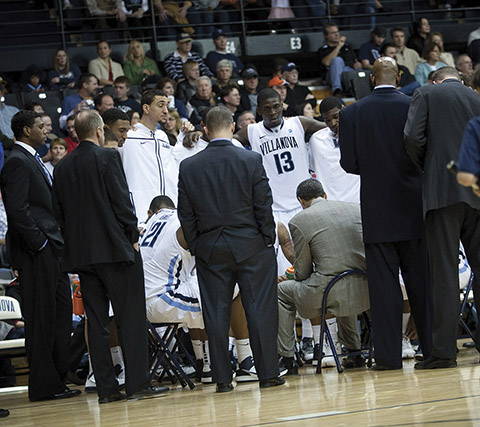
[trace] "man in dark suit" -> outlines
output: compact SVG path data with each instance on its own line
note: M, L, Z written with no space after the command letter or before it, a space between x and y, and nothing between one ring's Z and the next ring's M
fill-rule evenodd
M7 242L12 267L18 270L21 285L22 309L25 319L26 349L30 369L29 382L29 399L35 401L68 398L80 394L80 390L69 390L64 383L67 372L69 356L72 308L68 280L60 280L60 266L59 255L63 246L63 239L54 217L51 196L52 178L35 150L45 144L47 132L40 114L30 111L19 111L12 119L12 128L16 141L1 173L0 183L8 220Z
M423 196L423 206L433 286L434 319L433 324L433 350L430 358L415 365L416 369L446 368L455 367L457 350L456 342L459 317L458 251L460 238L464 246L468 260L476 277L480 277L480 200L468 189L458 185L455 178L445 167L450 160L458 160L464 129L471 118L480 115L480 102L476 93L462 84L458 72L454 68L444 67L434 73L433 80L439 84L429 85L416 90L413 96L404 131L408 154L414 163L424 171ZM475 299L479 297L478 288L479 280L474 280ZM480 329L477 328L477 347L480 348Z
M274 249L275 229L271 207L272 196L261 158L258 154L233 146L231 140L235 126L230 111L224 107L214 107L207 113L205 130L210 140L206 149L180 163L178 215L191 253L196 256L198 275L205 325L209 340L213 379L217 384L217 392L227 392L233 390L231 383L232 375L228 350L228 335L234 286L238 283L247 318L250 337L256 368L262 388L284 384L284 380L280 379L276 345L278 324L277 291L277 273Z
M125 399L125 395L119 392L109 348L109 332L108 299L112 302L118 334L122 347L126 368L126 391L128 400L136 400L147 395L155 395L169 389L152 387L148 381L148 363L145 301L142 262L139 252L137 222L129 196L127 184L118 151L102 148L104 141L104 122L95 110L82 111L76 116L75 129L81 141L77 149L56 166L53 193L54 212L65 239L66 251L65 270L79 272L84 306L88 319L88 331L90 352L100 404Z
M424 356L429 356L431 349L431 294L429 288L426 247L422 217L422 201L421 196L422 176L406 155L403 138L403 129L411 99L395 89L399 80L397 64L392 58L384 57L375 61L372 73L372 82L375 88L372 94L341 111L339 129L341 156L341 166L349 173L359 174L361 179L361 208L371 309L376 364L374 368L378 370L397 369L402 368L402 316L403 300L399 280L399 267L403 277Z

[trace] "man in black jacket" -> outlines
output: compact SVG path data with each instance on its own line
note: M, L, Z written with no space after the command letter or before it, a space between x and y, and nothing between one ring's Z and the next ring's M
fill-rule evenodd
M278 309L277 304L277 272L273 245L275 241L275 226L271 209L272 197L260 155L234 146L231 141L234 128L231 112L223 106L211 108L206 117L206 132L210 140L209 145L198 154L182 161L180 165L178 214L190 252L196 256L197 268L205 325L209 341L213 378L217 385L217 392L233 391L231 370L228 349L228 335L234 286L238 283L247 318L250 337L256 368L262 388L280 385L285 381L279 377L277 350Z
M8 220L7 242L12 268L19 270L22 296L22 309L25 320L26 347L30 370L29 381L29 397L31 401L59 399L77 396L81 391L68 389L63 382L67 373L69 354L72 310L69 285L68 281L60 280L60 268L59 255L63 246L63 239L54 217L51 198L52 178L35 150L45 144L47 132L40 114L30 111L20 111L12 118L12 128L16 141L2 171L0 182Z
M96 111L83 111L76 116L75 129L81 142L77 149L56 166L53 198L55 215L64 235L66 246L65 270L79 272L84 305L88 319L88 331L91 357L100 403L106 403L126 398L120 392L110 354L108 327L108 299L112 303L126 367L126 391L128 400L136 400L147 395L155 395L169 389L152 387L148 381L148 363L145 303L142 262L139 252L137 222L129 196L127 184L118 151L102 148L104 141L104 122Z

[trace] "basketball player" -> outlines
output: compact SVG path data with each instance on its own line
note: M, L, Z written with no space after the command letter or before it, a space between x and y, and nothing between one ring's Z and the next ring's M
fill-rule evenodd
M272 208L275 221L287 224L294 215L302 210L296 196L296 189L299 183L310 178L307 142L313 133L325 128L323 124L315 120L303 116L283 118L283 107L279 92L267 87L259 92L257 100L258 104L257 111L263 120L259 123L251 124L239 131L234 137L239 142L262 155L263 162L272 192L273 200ZM308 338L308 350L307 361L313 360L313 352L312 331L310 322L302 321L303 338ZM278 239L276 240L278 269L279 273L283 272L291 265L278 248Z

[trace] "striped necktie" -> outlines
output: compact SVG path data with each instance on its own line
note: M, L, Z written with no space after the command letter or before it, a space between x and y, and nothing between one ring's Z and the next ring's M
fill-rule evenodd
M35 153L34 157L41 166L46 176L50 186L52 186L53 182L52 178L48 170L38 154L39 153Z

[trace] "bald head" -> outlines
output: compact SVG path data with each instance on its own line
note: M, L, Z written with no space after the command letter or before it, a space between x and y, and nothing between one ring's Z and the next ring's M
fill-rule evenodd
M375 86L384 85L391 85L396 86L398 77L398 68L397 64L395 60L389 57L382 57L377 59L374 63L373 67L372 74L373 81Z

